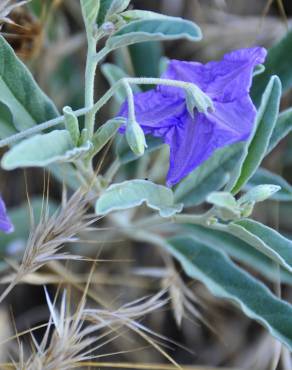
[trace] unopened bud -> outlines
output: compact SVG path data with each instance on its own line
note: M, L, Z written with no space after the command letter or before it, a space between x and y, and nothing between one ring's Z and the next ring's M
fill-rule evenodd
M63 110L65 121L65 126L68 131L70 134L73 143L76 147L78 144L79 139L80 135L79 126L78 120L71 108L72 107L67 106L63 108Z
M126 138L129 145L132 151L138 156L140 156L144 154L145 149L147 146L144 133L142 129L139 124L135 121L130 121L132 122L128 122L126 129Z
M112 34L115 30L115 24L109 21L104 23L103 22L102 27L101 25L103 31L108 35Z

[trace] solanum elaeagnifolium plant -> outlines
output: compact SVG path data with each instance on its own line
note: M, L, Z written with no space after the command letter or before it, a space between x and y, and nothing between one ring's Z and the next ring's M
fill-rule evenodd
M267 199L292 202L291 186L281 177L260 167L263 160L292 129L292 110L278 114L283 85L285 90L291 86L292 72L286 59L282 57L287 39L267 52L260 46L231 51L220 60L202 64L195 61L169 60L161 76L143 77L130 76L119 67L112 64L102 64L110 52L144 42L183 39L198 43L202 37L199 26L187 20L141 10L129 10L129 0L80 0L81 9L85 25L88 47L85 74L84 107L74 111L67 105L60 114L53 102L42 92L27 69L4 39L0 37L0 147L9 146L0 163L4 170L29 167L47 167L53 174L66 162L69 170L80 182L79 186L96 197L95 210L97 215L109 217L127 238L156 245L179 261L186 275L205 284L211 293L236 305L244 314L260 323L276 338L292 350L292 305L276 296L258 277L262 276L268 281L292 284L292 241L271 228L252 219L254 207ZM93 166L94 160L105 146L111 144L113 149L113 159L110 167L97 175ZM112 86L96 102L94 80L96 68L100 68ZM98 122L98 111L113 98L121 106L106 122ZM4 232L12 231L12 225L1 200L0 228ZM134 209L144 204L149 208L146 219L139 213L134 217ZM194 213L194 207L204 203L210 207L206 213ZM125 166L138 168L139 176L135 177L135 171L124 171ZM255 277L241 266L248 266L257 273ZM85 116L84 128L80 124L79 116ZM169 163L167 175L165 169L165 159ZM147 85L151 86L150 90L140 90ZM286 37L292 40L292 33Z

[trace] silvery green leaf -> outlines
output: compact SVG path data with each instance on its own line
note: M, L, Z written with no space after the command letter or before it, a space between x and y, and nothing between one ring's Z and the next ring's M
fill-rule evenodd
M211 293L217 297L232 302L249 317L257 321L267 329L272 335L283 343L292 351L292 305L272 294L270 290L261 282L239 267L234 262L229 259L225 253L211 247L200 241L199 242L191 236L185 235L168 240L165 247L181 264L183 269L188 276L203 283Z
M227 192L212 192L212 193L208 195L207 199L206 199L208 203L210 203L216 206L221 208L225 208L231 210L237 208L237 204L236 200L232 194Z
M8 107L4 104L0 102L0 138L4 138L8 137L17 133L17 131L14 126L12 113L10 111Z
M269 146L266 154L269 154L278 144L278 143L292 131L292 108L289 108L279 114L276 124L272 133L272 135L269 142Z
M276 231L260 223L250 219L242 219L228 224L228 225L225 231L244 241L259 251L290 272L292 272L292 241L284 237Z
M192 22L180 18L172 17L168 17L166 18L140 20L131 22L122 27L107 40L106 47L110 50L146 41L172 40L185 38L191 41L199 41L202 37L200 28Z
M205 201L207 195L213 191L216 191L222 188L228 181L231 173L242 154L243 148L243 143L238 143L227 147L216 150L214 154L206 161L198 167L179 183L175 188L174 194L176 202L183 202L185 207L195 206Z
M88 27L92 26L95 22L97 18L100 6L100 0L80 0L83 17L86 25L86 27Z
M63 110L65 121L65 126L69 133L70 133L72 141L75 146L77 146L79 141L80 136L79 125L78 120L71 108L67 106L63 108Z
M154 210L158 210L160 215L163 217L169 217L181 211L184 205L174 203L173 192L168 188L164 186L156 184L150 181L142 180L131 180L116 184L111 185L99 198L96 203L96 213L99 215L105 215L113 211L128 209L142 205L145 201L146 205Z
M216 208L218 212L220 217L224 219L230 219L239 218L241 214L240 209L237 204L236 200L231 193L225 192L212 192L212 193L208 195L206 201L211 204L213 204Z
M274 193L278 192L281 188L280 186L271 184L263 184L255 187L251 189L245 194L241 197L239 198L238 203L240 205L246 203L255 202L255 203L264 201L265 200L271 197Z
M35 125L41 123L58 116L58 112L55 106L52 102L43 92L39 87L31 74L25 65L18 59L13 50L1 35L0 38L0 100L9 110L13 118L13 125L12 129L16 128L19 132Z
M106 19L112 15L120 13L124 11L129 5L131 0L112 0L111 3L111 4L106 14Z
M265 70L265 66L262 64L258 64L260 65L256 65L253 72L253 77L254 77L264 72Z
M145 19L143 20L167 18L168 16L166 15L151 11L134 9L135 10L128 10L122 13L121 16L127 21L140 20Z
M198 225L185 225L186 233L191 235L196 241L207 245L219 251L225 253L237 261L249 266L254 270L271 281L277 282L279 278L279 271L273 260L262 253L254 247L233 235L221 231L209 229L211 228ZM292 273L288 272L285 268L280 267L280 281L292 285Z
M272 76L263 95L260 107L257 113L256 120L253 131L248 142L246 143L245 150L238 164L235 169L231 180L228 185L227 189L231 190L234 195L243 187L254 174L261 163L268 149L268 147L276 122L279 110L279 106L281 97L281 82L277 76Z
M118 130L121 126L126 124L126 119L122 117L118 117L108 121L99 128L95 133L92 139L92 143L93 145L92 150L90 154L93 155L97 154L109 141L117 132Z
M72 141L70 134L67 130L55 130L46 134L39 134L22 141L11 148L3 157L1 163L3 169L10 170L23 167L43 167L56 162L66 162L74 160L88 153L91 148L92 144L88 142L81 147L75 147Z
M270 199L278 201L292 201L292 187L284 178L279 175L269 171L263 168L259 168L257 171L245 186L244 189L249 190L256 186L260 184L266 183L270 183L279 186L279 191L273 194Z

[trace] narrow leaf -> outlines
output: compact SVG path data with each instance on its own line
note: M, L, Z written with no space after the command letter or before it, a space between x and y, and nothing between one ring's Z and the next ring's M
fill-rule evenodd
M186 225L187 233L191 233L192 237L198 242L205 244L208 246L225 253L239 262L243 263L247 266L251 267L254 271L258 272L273 282L277 282L279 278L283 283L292 284L292 274L287 271L287 270L280 267L280 277L279 275L279 271L276 267L274 261L244 241L228 233L216 230L210 229L211 228L198 225Z
M250 219L245 219L237 221L231 223L227 225L226 231L239 238L252 246L262 253L264 254L290 272L292 272L292 241L284 237L276 231L260 223Z
M279 79L277 76L273 76L270 81L263 95L261 105L257 114L254 132L252 134L246 146L246 149L242 157L238 166L238 170L236 170L236 180L231 191L235 194L240 190L256 171L265 156L276 121L278 114L281 95L281 84Z
M99 215L105 215L116 210L123 210L139 206L145 202L147 206L158 211L162 217L169 217L182 210L182 204L174 204L174 198L171 189L160 185L154 184L153 182L144 180L133 180L129 181L126 181L122 183L111 185L99 198L96 203L96 213Z
M187 275L202 282L208 288L211 293L220 298L229 300L242 310L246 315L262 324L272 335L283 343L292 351L292 306L286 302L274 296L266 286L237 266L223 253L195 240L191 237L177 237L169 240L169 250L175 258L179 260Z
M98 153L109 141L116 133L121 126L127 122L124 118L116 118L108 121L97 130L94 135L92 141L93 147L91 152L90 153L92 156Z
M279 114L277 121L270 140L269 143L267 154L271 152L283 138L289 134L292 130L292 108L289 108Z
M208 194L212 192L220 189L226 184L230 177L231 172L242 155L243 146L241 142L240 144L235 144L231 146L217 150L211 157L180 182L176 187L174 193L176 202L183 202L186 207L197 205L205 201Z

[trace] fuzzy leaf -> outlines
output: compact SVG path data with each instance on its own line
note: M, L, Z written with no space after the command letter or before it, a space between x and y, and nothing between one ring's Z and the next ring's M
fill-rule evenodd
M83 17L86 25L86 27L91 26L94 24L97 18L100 6L100 0L80 0Z
M2 167L7 170L24 167L43 167L56 162L66 162L71 161L87 153L91 148L91 144L89 143L81 147L74 147L70 134L67 130L55 130L49 133L36 135L21 142L10 149L3 157L1 163Z
M122 27L108 39L106 46L111 50L141 42L160 40L172 40L185 38L191 41L199 41L201 38L201 32L199 27L195 24L189 21L180 18L170 17L157 19L151 19L134 21Z
M19 131L21 131L31 127L39 123L44 122L57 116L58 112L51 100L44 94L35 81L27 68L17 57L12 49L2 36L0 36L0 101L5 104L12 114L14 126ZM0 135L4 134L0 131Z
M225 185L230 178L230 174L242 154L243 147L242 142L228 147L217 150L209 159L197 168L177 185L174 192L176 202L182 202L188 207L197 205L205 201L207 195L213 191L217 191Z
M273 76L270 81L263 95L261 105L257 114L254 131L246 145L243 155L236 169L235 170L236 172L231 183L233 193L236 194L254 174L265 156L273 130L275 126L278 114L281 95L281 82L277 76Z
M108 121L97 130L94 135L92 140L93 146L91 154L94 155L98 153L109 141L117 132L120 127L127 122L124 118L115 118Z
M292 108L289 108L279 114L277 121L270 140L268 149L267 154L271 152L283 138L289 134L292 130Z
M168 249L176 259L178 259L187 275L202 282L206 286L209 291L217 297L229 300L244 312L249 317L257 321L265 327L272 335L283 343L292 351L292 305L274 296L266 286L237 266L223 253L195 240L190 236L184 236L170 239Z
M276 267L275 263L268 257L247 243L233 235L221 231L209 229L211 228L198 225L186 225L187 233L191 233L192 237L198 242L200 242L214 248L220 252L223 252L238 261L252 268L253 270L258 272L271 281L277 282L279 278L279 271ZM283 283L292 284L292 273L289 273L287 270L280 267L280 278Z
M270 258L275 262L292 273L292 241L284 237L276 231L260 223L250 219L244 219L237 221L231 223L227 225L226 231L249 244Z
M126 181L122 183L111 185L99 198L96 203L96 213L99 215L105 215L116 210L123 210L139 206L145 202L147 206L158 211L162 217L170 217L176 213L181 212L182 208L182 204L174 204L174 198L171 189L160 185L154 184L153 182L144 180L133 180L129 181Z

